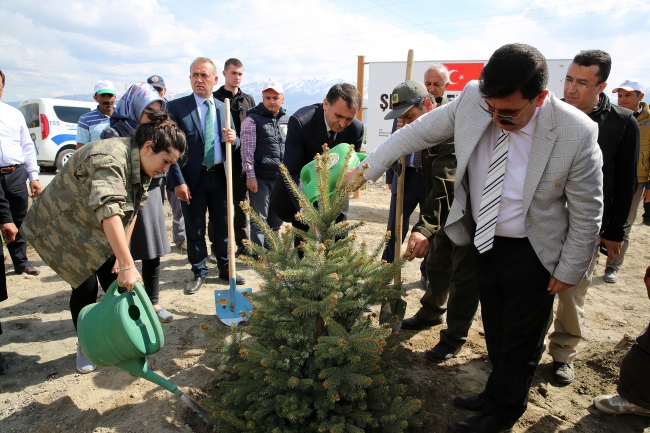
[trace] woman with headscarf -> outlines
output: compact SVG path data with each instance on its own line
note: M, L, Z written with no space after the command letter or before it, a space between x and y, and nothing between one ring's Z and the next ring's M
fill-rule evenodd
M143 283L147 293L160 321L164 323L173 321L172 314L159 305L160 258L171 251L167 235L160 183L165 177L165 173L153 178L148 189L148 199L136 220L130 245L130 249L134 260L141 260ZM157 111L164 111L167 103L149 83L139 82L131 86L124 94L110 118L110 127L102 131L101 139L116 137L130 137L140 123L150 122L148 115Z

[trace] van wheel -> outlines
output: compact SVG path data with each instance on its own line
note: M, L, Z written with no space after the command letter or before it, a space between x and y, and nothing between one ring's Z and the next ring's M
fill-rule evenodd
M61 170L65 164L73 154L74 154L75 150L74 148L68 148L61 150L58 154L55 163L57 170Z

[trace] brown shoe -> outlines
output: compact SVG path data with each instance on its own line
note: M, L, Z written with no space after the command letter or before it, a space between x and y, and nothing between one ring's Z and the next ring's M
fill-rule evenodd
M40 275L40 271L34 267L30 265L27 266L19 268L16 272L19 274L26 274L34 276Z

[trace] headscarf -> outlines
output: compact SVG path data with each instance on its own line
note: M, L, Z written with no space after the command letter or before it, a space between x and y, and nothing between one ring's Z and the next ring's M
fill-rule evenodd
M152 86L145 82L139 82L132 85L125 93L120 100L110 118L110 126L113 127L117 123L125 123L131 130L135 130L140 123L143 112L147 106L156 101L160 101L162 110L166 110L166 102Z

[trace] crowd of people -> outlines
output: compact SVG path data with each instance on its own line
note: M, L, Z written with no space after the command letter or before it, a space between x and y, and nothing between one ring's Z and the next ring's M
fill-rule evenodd
M432 64L425 72L422 83L412 79L394 86L388 118L394 120L393 135L368 157L367 181L385 175L391 198L387 229L395 232L396 178L404 170L403 227L418 206L421 214L407 241L408 259L423 258L419 277L425 292L418 312L403 322L402 329L416 331L447 322L438 343L424 354L429 361L442 362L455 356L462 349L480 302L488 354L493 367L483 393L453 398L454 405L480 414L449 425L454 432L508 432L526 410L529 392L551 325L548 350L553 359L553 379L560 385L570 384L575 378L573 363L583 333L585 297L601 253L606 257L605 282L615 284L630 241L630 232L641 202L650 201L650 111L640 82L628 79L612 91L619 97L615 106L604 93L611 68L611 56L602 50L580 51L567 69L562 100L547 90L548 70L544 56L532 46L511 43L494 51L477 82L472 82L451 102L445 96L450 74L444 64ZM194 276L183 291L189 296L200 290L209 272L207 261L217 264L218 278L229 281L225 145L233 143L233 200L237 211L234 219L237 254L255 256L243 240L265 247L264 232L251 225L237 203L245 201L277 231L284 222L303 230L309 229L294 218L300 206L279 177L281 163L298 184L301 169L327 146L348 143L360 151L365 129L356 116L363 103L355 86L344 83L331 86L323 102L303 107L290 116L285 110L283 84L271 80L263 86L260 103L240 89L244 68L240 59L227 59L222 72L226 83L214 91L219 79L215 62L200 56L189 65L192 94L167 102L165 80L156 74L129 87L115 108L116 92L112 82L103 79L94 86L97 108L78 119L77 150L42 193L33 144L21 113L0 101L0 228L17 273L39 274L26 258L27 239L47 265L71 286L70 309L75 329L80 309L96 301L100 285L105 292L114 281L128 290L141 280L161 323L174 320L160 300L161 257L170 252L163 206L166 195L173 214L172 241L181 253L185 252ZM597 409L610 414L634 413L650 417L650 384L644 372L650 365L650 343L646 329L623 360L617 394L594 398ZM88 374L96 368L77 343L76 370ZM395 260L393 238L384 251L383 260ZM0 278L0 301L7 298L4 272ZM0 374L8 373L8 364L0 354ZM404 168L393 163L402 155L407 156ZM650 298L650 266L644 277ZM230 119L226 120L225 99L230 99ZM348 204L337 220L347 220ZM244 277L234 275L237 285L245 284ZM30 192L35 202L27 210ZM358 168L345 174L351 180ZM142 260L142 276L135 266Z

